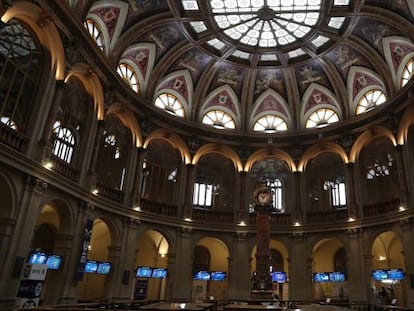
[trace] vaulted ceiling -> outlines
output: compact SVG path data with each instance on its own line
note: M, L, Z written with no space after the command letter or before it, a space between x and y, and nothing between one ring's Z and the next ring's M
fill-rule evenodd
M350 0L267 0L166 0L92 1L70 0L69 4L74 17L82 24L89 19L100 29L101 50L116 71L119 64L127 64L135 71L137 83L136 92L141 101L151 106L160 94L172 94L181 102L183 110L182 118L198 126L209 111L223 111L233 119L236 132L248 135L254 131L257 121L270 115L272 126L275 118L286 123L274 135L295 134L313 130L308 128L327 126L329 113L337 117L330 126L336 127L341 122L348 124L366 118L376 112L375 99L383 107L394 101L404 88L404 81L411 78L410 61L414 56L414 0ZM264 125L259 128L264 132L269 129ZM316 118L313 122L307 123L310 118Z

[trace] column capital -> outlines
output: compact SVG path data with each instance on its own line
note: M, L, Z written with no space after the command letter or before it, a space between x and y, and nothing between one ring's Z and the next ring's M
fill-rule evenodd
M346 232L349 238L357 238L363 233L363 229L361 228L350 228L352 229L347 229Z
M28 176L26 179L26 187L32 191L40 195L43 195L44 191L46 191L48 187L48 184L44 181L39 178L31 176Z

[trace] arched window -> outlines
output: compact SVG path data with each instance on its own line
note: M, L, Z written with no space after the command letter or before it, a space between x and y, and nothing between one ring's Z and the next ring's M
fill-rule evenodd
M129 85L138 95L140 91L140 88L138 78L136 73L133 68L129 65L125 63L120 63L117 68L118 73Z
M365 93L360 99L357 105L356 109L356 113L357 115L368 111L379 105L383 104L386 100L386 96L385 95L381 90L375 89L376 90L371 90Z
M254 131L263 131L267 133L272 133L282 131L286 131L288 127L287 128L287 123L281 118L275 115L273 115L269 114L269 115L264 116L257 120L254 126Z
M221 129L235 129L235 123L232 117L227 113L223 111L219 110L214 110L207 112L204 116L201 123L213 126L216 128Z
M326 180L323 186L324 190L329 192L329 197L331 205L332 208L339 209L347 208L346 191L345 179L343 176L339 177L334 180Z
M42 54L36 41L34 36L29 32L29 28L17 20L12 20L7 24L3 24L0 29L0 113L1 123L23 134L25 133L29 125L33 108L35 105L34 99L39 85L43 67Z
M273 210L276 212L283 212L283 208L282 193L283 193L282 188L282 182L278 179L274 179L276 180L269 181L269 185L272 191L273 199Z
M413 58L409 60L404 67L404 70L403 70L401 79L400 84L401 87L405 86L412 77L413 76L414 68L414 60Z
M4 124L8 127L12 128L13 130L17 131L17 126L15 122L9 118L7 117L1 117L0 120L0 122Z
M84 23L85 28L87 29L89 33L95 41L99 48L104 51L105 49L104 43L103 40L102 33L98 25L93 20L89 19L86 19Z
M332 123L338 122L339 118L337 114L333 110L326 108L321 108L311 114L306 122L306 128L321 128L326 126Z
M165 110L168 113L175 116L184 117L185 115L184 109L182 104L178 99L178 98L171 94L165 93L164 94L160 94L156 99L154 104L158 107Z
M70 164L72 160L73 154L75 147L75 139L73 135L71 130L62 126L60 121L56 121L54 125L53 130L55 137L52 153L59 158L64 161Z
M379 160L376 160L370 165L367 168L366 179L371 180L380 177L384 177L390 175L390 170L393 165L393 159L390 153L387 153L387 158Z
M114 152L113 153L113 159L119 159L120 157L120 149L117 145L117 143L115 135L111 134L105 135L108 133L104 133L105 136L104 141L104 146L107 150L108 149L112 148Z
M204 208L210 208L213 206L214 202L214 195L217 189L217 185L212 184L212 183L205 182L203 183L194 183L193 204L194 206Z

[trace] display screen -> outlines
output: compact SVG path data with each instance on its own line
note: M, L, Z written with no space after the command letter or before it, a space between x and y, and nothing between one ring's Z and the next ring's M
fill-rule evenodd
M386 270L380 269L378 270L376 270L372 271L372 277L374 281L380 281L388 279L388 274Z
M272 282L283 283L287 282L286 281L286 274L285 272L273 271L272 273L271 271Z
M324 272L320 272L322 273L315 273L313 274L314 282L318 283L323 282L329 282L329 274Z
M387 270L388 279L395 280L403 280L405 277L405 275L402 269L389 269L391 270Z
M224 281L226 278L226 272L218 271L213 271L215 272L210 272L210 280L213 281Z
M152 268L150 267L139 267L137 268L136 277L145 278L151 278L152 276Z
M96 261L88 260L87 261L85 265L85 273L95 273L97 272L98 264Z
M345 282L346 278L344 273L342 272L330 272L329 275L329 280L332 282Z
M206 280L206 281L210 280L210 273L207 271L199 271L194 274L194 280Z
M152 278L161 279L165 279L167 276L167 269L165 268L154 268L152 272Z
M111 263L107 262L100 262L98 263L97 272L99 274L103 274L105 275L110 273L111 269Z
M58 255L50 254L52 255L49 255L46 262L48 269L54 270L58 270L60 267L62 261L62 257Z
M40 252L34 252L29 256L28 263L33 265L34 264L46 264L48 256L44 253Z

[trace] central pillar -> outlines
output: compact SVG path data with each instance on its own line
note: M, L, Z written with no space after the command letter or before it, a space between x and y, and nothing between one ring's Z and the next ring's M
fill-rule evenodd
M258 299L260 300L273 298L273 285L270 272L270 214L273 198L271 188L264 183L257 187L254 193L254 208L256 215L256 232L257 238L256 261L256 271L252 278L252 284L251 299Z

